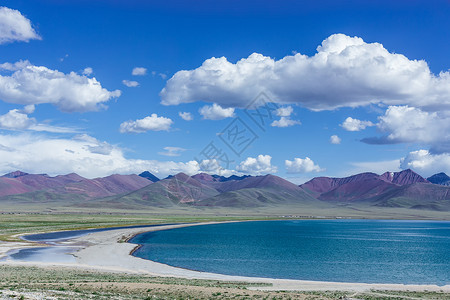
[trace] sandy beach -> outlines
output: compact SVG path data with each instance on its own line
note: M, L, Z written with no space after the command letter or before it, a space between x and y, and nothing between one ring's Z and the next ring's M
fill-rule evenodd
M59 243L66 246L80 246L82 249L72 254L76 257L76 263L30 262L24 262L7 259L1 260L0 264L30 266L36 266L71 267L92 270L111 272L120 272L136 274L144 274L156 276L173 277L192 279L202 279L224 281L232 281L271 284L273 286L252 287L252 289L265 290L308 291L353 291L358 292L374 290L421 291L439 291L450 292L450 285L443 286L431 285L376 284L328 282L247 277L239 276L233 276L182 269L135 257L129 254L139 245L124 242L137 234L144 232L166 230L190 226L200 226L222 222L206 222L202 223L170 225L144 228L120 229L91 233L87 235ZM28 243L17 243L0 242L0 258L4 257L8 251L33 246Z

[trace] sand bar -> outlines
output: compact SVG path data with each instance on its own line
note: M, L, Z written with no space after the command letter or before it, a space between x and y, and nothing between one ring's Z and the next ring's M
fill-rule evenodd
M203 223L170 225L142 228L115 229L108 231L96 232L61 243L70 246L82 246L81 250L73 254L76 258L76 263L22 262L9 259L0 261L0 264L21 265L72 267L99 271L120 272L158 276L227 281L240 281L258 283L269 283L273 286L252 287L252 289L267 290L315 291L336 290L361 292L373 289L377 290L424 291L439 291L450 292L450 285L441 286L433 285L376 284L328 282L299 280L260 278L254 277L234 276L189 270L175 267L132 256L130 253L139 245L123 242L139 233L164 230L192 226L200 226L225 222L207 222ZM12 243L0 242L0 259L8 251L30 246L26 243Z

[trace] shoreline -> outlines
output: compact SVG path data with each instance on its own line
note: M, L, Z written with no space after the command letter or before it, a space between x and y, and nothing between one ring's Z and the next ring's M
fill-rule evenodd
M175 224L157 226L153 227L112 229L107 231L93 232L86 235L58 243L59 246L81 246L82 249L71 254L76 258L76 263L28 262L15 261L10 259L0 261L0 265L23 266L68 267L95 270L101 272L115 272L156 276L225 281L246 282L266 284L272 284L272 286L251 287L251 289L277 291L350 291L361 292L371 290L416 291L439 291L450 292L450 285L441 286L435 285L399 284L356 283L301 280L238 276L197 271L175 267L145 259L131 255L142 245L127 242L140 233L167 230L184 227L240 222L246 221L221 221L219 222L210 222ZM28 243L12 243L13 245L0 246L0 258L6 247L10 250L37 247Z

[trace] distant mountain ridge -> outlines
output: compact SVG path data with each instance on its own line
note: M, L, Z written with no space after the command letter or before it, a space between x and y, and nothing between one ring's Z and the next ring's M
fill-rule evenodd
M160 180L160 179L148 171L145 171L141 173L140 172L139 176L147 179L153 182L156 182Z
M246 209L276 211L290 208L294 210L346 208L354 210L397 208L436 211L450 211L450 194L449 177L444 173L436 174L426 179L409 169L399 172L386 172L380 175L368 172L341 178L317 177L299 186L275 175L253 176L248 175L227 177L202 173L191 176L181 173L169 176L161 180L146 170L140 174L122 175L116 174L100 178L88 179L74 173L52 177L45 174L30 174L19 171L12 172L0 177L0 204L31 203L35 204L44 203L49 207L50 203L75 207L103 207L119 209L196 209L200 210L224 208L239 210Z
M136 175L120 175L116 174L101 178L89 179L85 178L74 173L52 177L45 174L30 174L19 171L17 171L0 176L0 197L5 196L42 191L55 194L75 194L84 196L86 198L92 198L105 197L133 191L141 188L151 183L148 179L143 178Z
M435 174L428 178L427 179L428 181L432 183L441 185L450 186L450 177L446 174L442 172L441 173Z
M317 177L299 186L318 199L324 201L344 204L348 205L361 204L382 207L403 207L417 209L450 210L450 188L434 184L411 170L409 169L399 172L387 172L380 175L373 173L363 173L343 178Z

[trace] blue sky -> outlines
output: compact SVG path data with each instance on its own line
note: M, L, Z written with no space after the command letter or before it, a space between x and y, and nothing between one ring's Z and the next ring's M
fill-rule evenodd
M450 44L448 37L450 5L448 1L379 1L372 3L361 1L242 1L58 1L7 1L2 1L0 15L0 171L4 173L18 169L29 172L56 174L75 172L87 177L104 176L113 173L138 173L147 169L161 177L181 171L189 173L256 174L273 173L299 183L315 176L343 176L364 171L383 172L411 168L426 176L439 171L450 172L450 87L449 62ZM246 115L244 109L262 91L281 108L263 128L253 128L258 138L238 156L220 140L220 133L238 116L250 127L255 125ZM235 163L218 168L218 157L202 157L201 152L212 140ZM133 75L132 71L135 67L146 68L145 75ZM187 121L180 117L179 112L189 112L194 120Z

